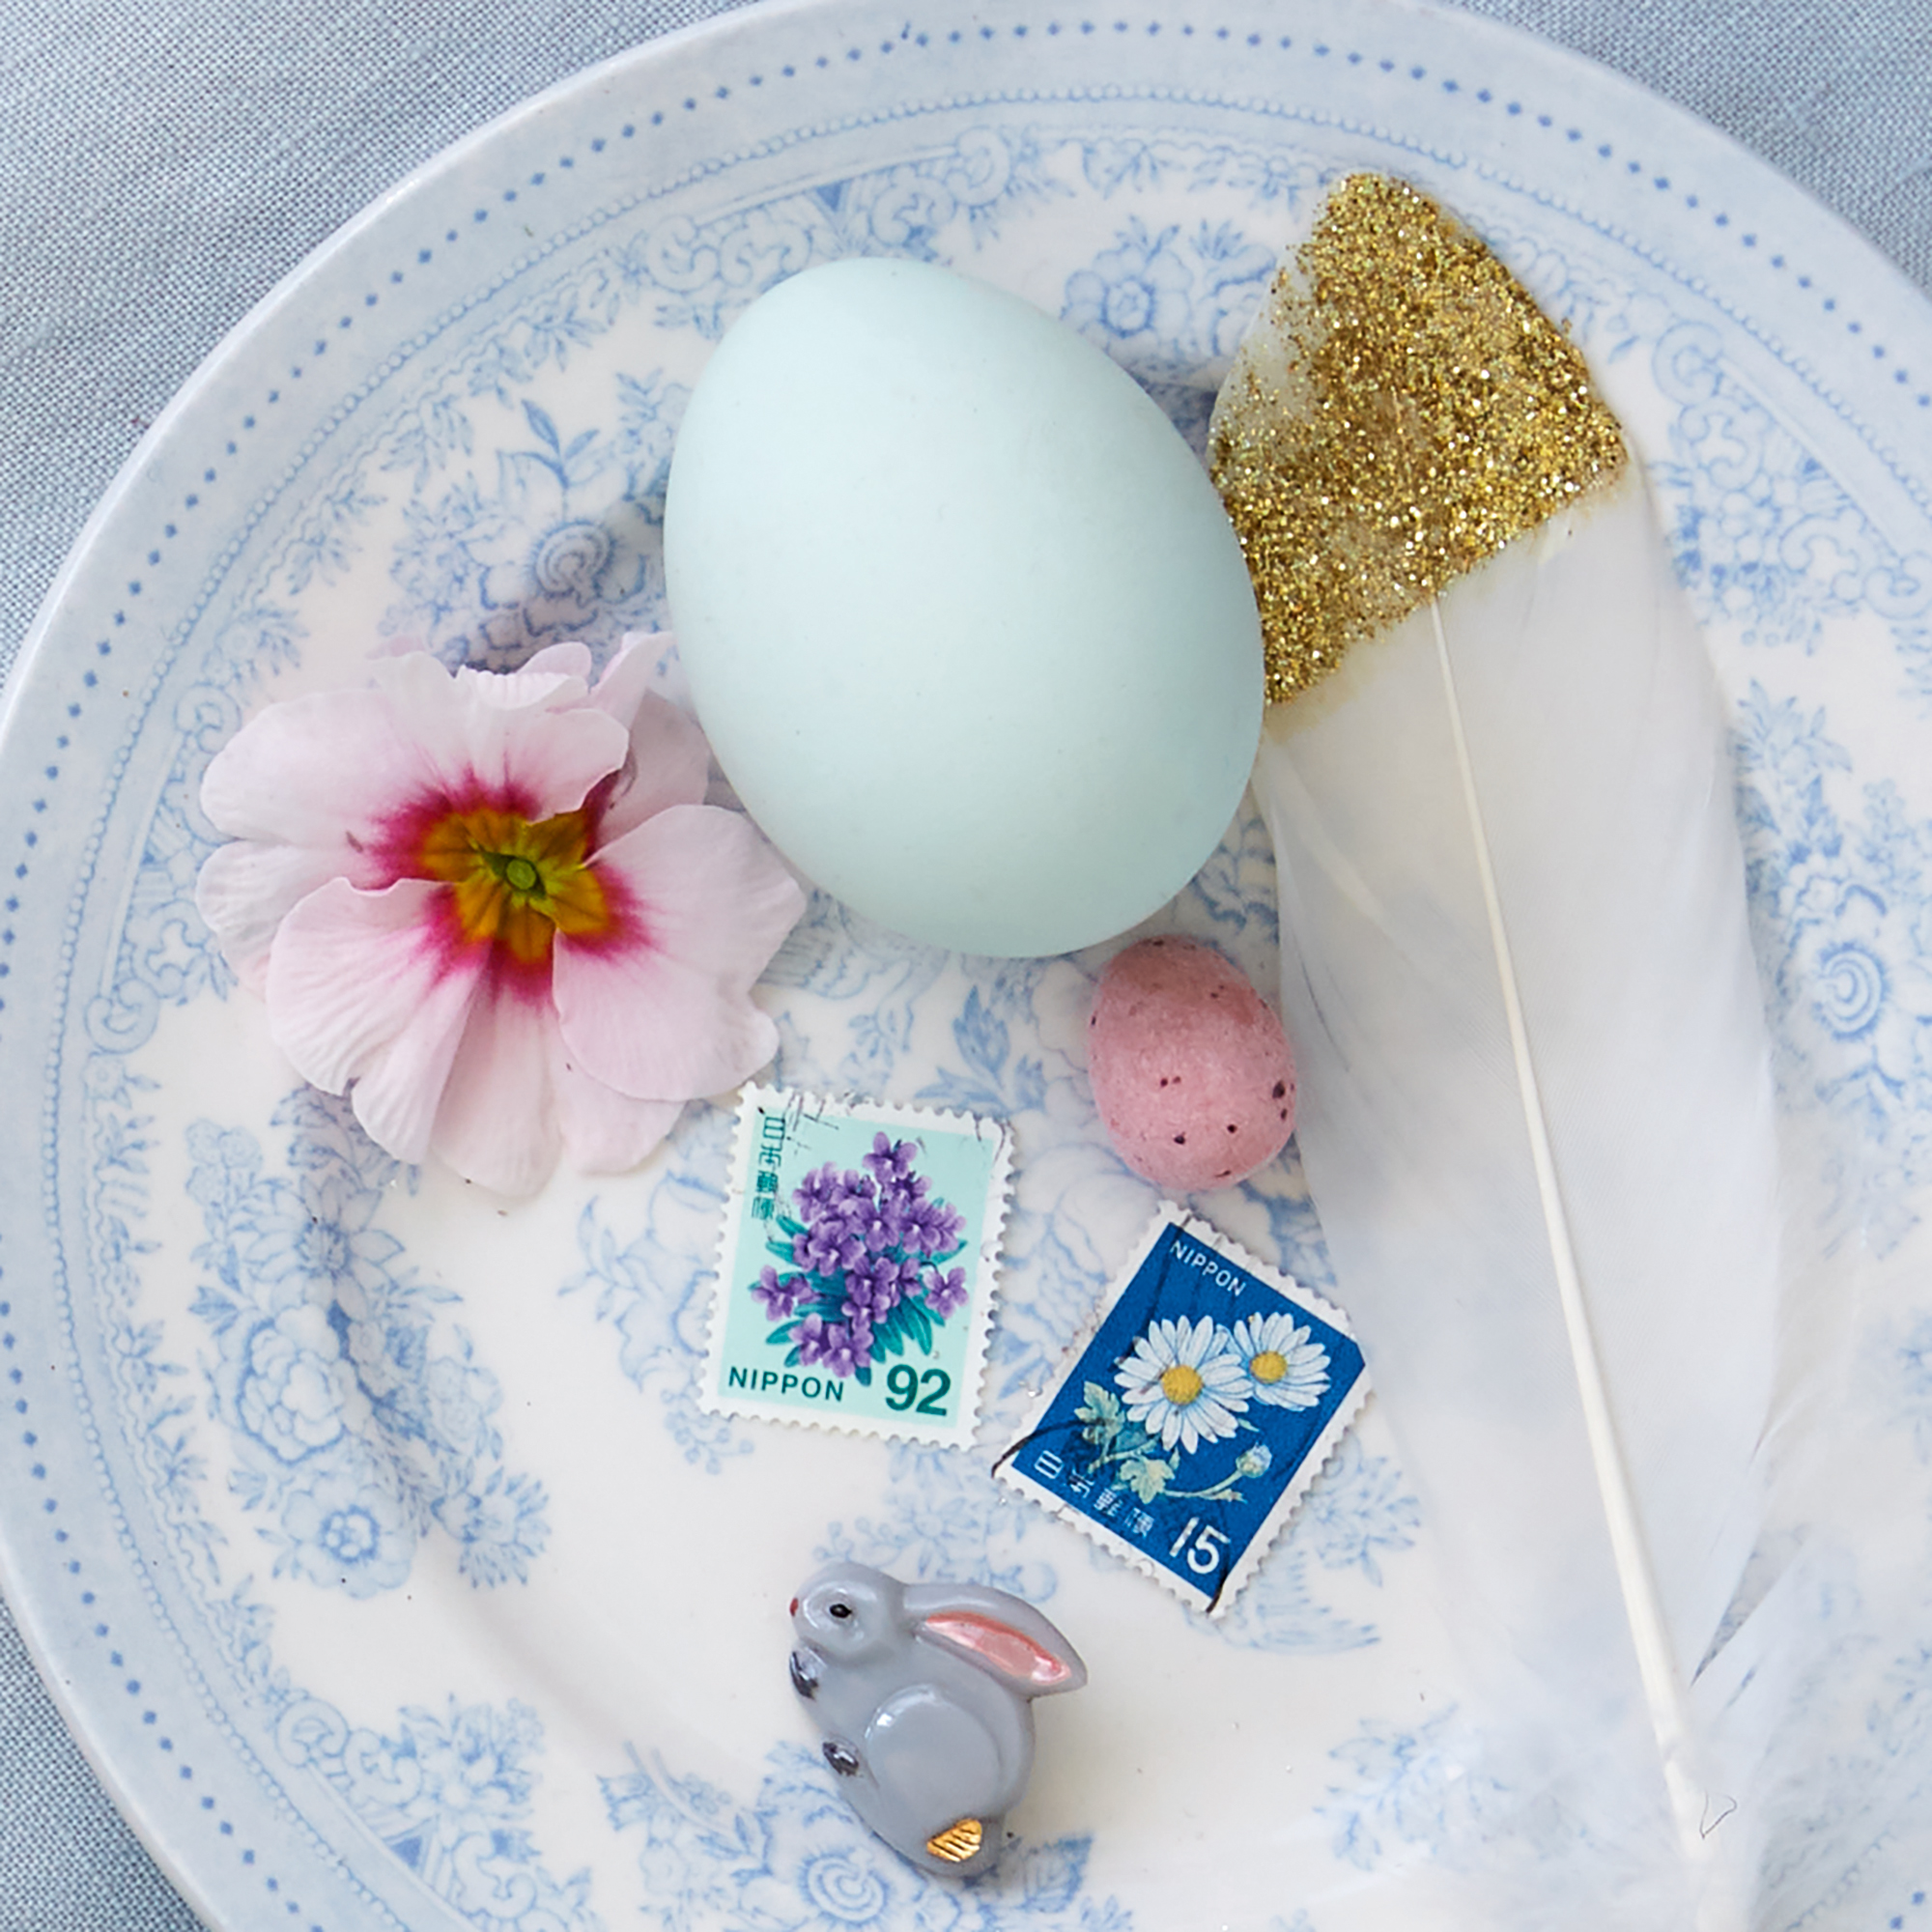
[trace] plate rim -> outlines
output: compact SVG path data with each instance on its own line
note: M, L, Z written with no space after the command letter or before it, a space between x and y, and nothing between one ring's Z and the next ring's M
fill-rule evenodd
M838 0L764 0L762 4L680 27L600 61L533 94L413 168L291 269L230 328L159 414L91 513L35 618L0 696L0 771L11 775L37 722L33 709L50 676L64 616L125 512L130 514L157 459L272 324L411 202L433 193L506 139L593 93L611 80L683 55L760 37L779 24L847 17ZM1671 133L1751 177L1753 189L1804 212L1794 230L1849 269L1923 330L1932 348L1932 304L1892 262L1811 194L1723 133L1612 69L1507 24L1420 0L1377 0L1378 9L1453 32L1457 39L1492 40L1521 60L1548 65L1555 73L1581 68L1614 100L1641 102ZM59 1641L43 1623L43 1585L17 1544L13 1510L0 1510L0 1579L24 1640L68 1729L116 1804L189 1902L208 1917L214 1898L175 1849L119 1755L110 1760L104 1735L91 1719L79 1677L63 1670ZM1326 0L1309 0L1295 14L1323 12ZM1916 468L1923 476L1932 467L1923 457ZM1900 452L1889 466L1910 468Z

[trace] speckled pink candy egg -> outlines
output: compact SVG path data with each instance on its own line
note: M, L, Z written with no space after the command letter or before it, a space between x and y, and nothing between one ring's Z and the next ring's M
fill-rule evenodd
M1280 1021L1244 977L1216 950L1181 937L1159 937L1139 942L1117 955L1102 975L1089 1030L1089 1072L1101 1120L1116 1151L1134 1171L1169 1192L1189 1193L1236 1183L1279 1153L1293 1130L1296 1080L1292 1052Z

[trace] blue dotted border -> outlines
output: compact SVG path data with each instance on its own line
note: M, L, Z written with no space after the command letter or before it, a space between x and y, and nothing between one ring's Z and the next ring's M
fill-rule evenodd
M18 1443L27 1456L25 1474L39 1497L39 1514L50 1520L60 1516L61 1499L51 1492L48 1468L39 1457L40 1437L32 1424L33 1405L22 1390L26 1378L16 1359L18 1338L11 1325L0 1327L0 1360L6 1361L5 1383L12 1392L11 1414L19 1431ZM140 1723L152 1730L156 1753L172 1760L178 1755L175 1740L163 1726L158 1701L148 1701L138 1666L116 1642L114 1629L97 1616L90 1626L97 1656L104 1656L105 1668L119 1678L122 1693L141 1703ZM239 1840L236 1827L215 1792L203 1791L197 1803L219 1837L237 1841L230 1849L241 1866L251 1869L261 1863L257 1849ZM91 1613L99 1601L80 1558L63 1554L56 1556L57 1567L76 1585L78 1605ZM283 1880L264 1866L261 1874L264 1890L283 1906L287 1916L300 1920L305 1914L298 1896L284 1893ZM51 1520L45 1527L57 1551L66 1550L71 1533ZM175 1767L182 1782L197 1782L196 1766L182 1758ZM10 1300L0 1298L0 1323L11 1323L14 1311ZM305 1932L330 1932L326 1924L310 1917Z

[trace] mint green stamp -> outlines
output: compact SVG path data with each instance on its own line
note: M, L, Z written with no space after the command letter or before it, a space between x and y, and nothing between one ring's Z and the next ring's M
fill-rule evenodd
M753 1086L740 1106L703 1397L713 1410L944 1444L964 1445L973 1437L1010 1166L1010 1129L1005 1122L960 1114L822 1098Z

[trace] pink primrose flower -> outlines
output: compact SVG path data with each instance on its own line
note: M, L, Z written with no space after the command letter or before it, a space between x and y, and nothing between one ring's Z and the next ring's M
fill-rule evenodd
M467 1178L509 1195L535 1190L564 1151L583 1171L616 1173L640 1161L668 1130L686 1100L732 1089L774 1055L778 1033L749 991L805 907L802 889L744 815L703 806L709 753L696 724L645 687L654 654L630 637L593 689L590 652L576 642L548 647L514 673L454 672L420 652L378 662L371 686L291 698L252 718L212 760L201 790L204 813L230 839L202 867L196 903L243 983L266 995L271 1036L306 1080L351 1100L371 1139L408 1163L435 1152Z

